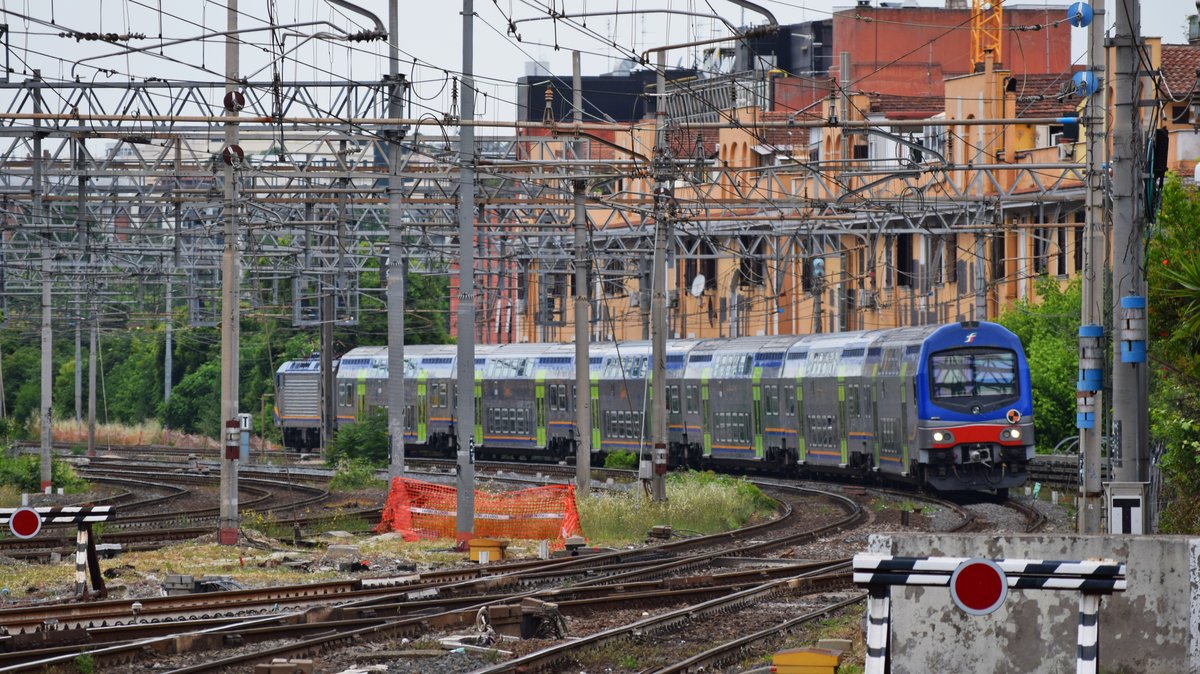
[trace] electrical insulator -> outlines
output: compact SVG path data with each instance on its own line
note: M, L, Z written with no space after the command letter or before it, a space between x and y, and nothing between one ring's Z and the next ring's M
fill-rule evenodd
M225 164L236 168L242 165L245 155L244 151L239 145L231 145L222 150L222 158Z
M1077 390L1084 391L1096 391L1101 390L1103 382L1104 352L1103 348L1103 328L1099 325L1082 325L1079 329L1079 376L1077 384Z
M1087 27L1092 21L1094 14L1093 10L1089 3L1085 2L1074 2L1067 9L1067 17L1068 23L1074 27Z
M1079 362L1077 388L1076 426L1080 429L1091 429L1095 427L1095 393L1103 388L1104 349L1103 340L1103 326L1088 323L1079 327Z
M1144 363L1146 359L1146 302L1144 296L1132 295L1121 298L1120 333L1121 363Z
M223 103L225 110L232 112L240 112L245 106L245 98L243 93L239 91L231 91L224 94Z
M1076 425L1078 429L1091 429L1095 428L1095 392L1091 391L1083 391L1081 390L1077 392L1077 402Z

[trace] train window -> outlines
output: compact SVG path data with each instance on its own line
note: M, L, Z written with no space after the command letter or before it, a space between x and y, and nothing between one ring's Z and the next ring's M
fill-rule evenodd
M338 384L337 395L338 405L343 406L347 406L352 404L352 385L343 382Z
M968 348L941 352L930 357L930 374L933 397L939 401L966 404L977 398L1005 399L1017 396L1016 356L1013 351L987 348Z
M448 389L448 384L444 383L439 384L440 389L441 407L447 407L449 402Z
M786 409L788 415L796 415L796 409L795 386L787 386L784 390L784 395L787 401L787 405Z
M554 411L558 409L558 396L557 387L553 385L548 387L548 404L550 410Z
M752 371L752 356L747 355L742 358L740 374L745 375L750 375Z
M670 412L676 414L680 412L680 394L678 386L671 386L667 388L668 400L668 404Z
M779 415L778 402L777 387L771 386L763 386L764 406L765 414L771 416Z

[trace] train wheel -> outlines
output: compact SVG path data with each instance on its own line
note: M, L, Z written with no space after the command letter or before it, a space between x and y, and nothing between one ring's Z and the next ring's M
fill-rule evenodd
M1010 496L1009 492L1009 488L995 489L995 497L998 502L1002 503L1008 500Z

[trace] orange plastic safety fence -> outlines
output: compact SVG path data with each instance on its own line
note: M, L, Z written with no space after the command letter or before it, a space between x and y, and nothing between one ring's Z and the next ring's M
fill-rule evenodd
M576 504L574 485L546 485L545 486L506 492L475 491L475 505L474 536L507 539L551 540L561 546L565 538L582 533ZM456 538L457 489L452 487L405 478L394 478L377 532L397 531L409 542L421 538Z

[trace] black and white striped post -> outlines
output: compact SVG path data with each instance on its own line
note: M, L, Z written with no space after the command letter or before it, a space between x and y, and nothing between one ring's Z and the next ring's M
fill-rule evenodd
M32 538L46 525L77 524L75 589L78 596L84 596L87 591L87 583L89 574L93 588L100 597L106 593L91 528L93 523L108 521L115 518L116 511L114 506L64 506L31 508L0 509L0 525L8 525L14 534L23 538Z
M860 554L853 559L854 582L867 587L869 592L865 674L885 674L888 670L888 643L890 631L890 586L944 586L950 589L955 604L968 614L983 615L992 612L1002 604L1009 589L1076 591L1080 593L1077 641L1076 674L1096 674L1098 670L1098 615L1101 595L1126 590L1125 564L1111 560L1073 561L1012 559L999 560L947 557L908 557Z

